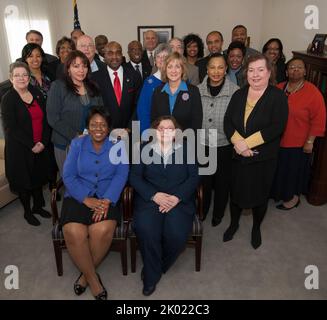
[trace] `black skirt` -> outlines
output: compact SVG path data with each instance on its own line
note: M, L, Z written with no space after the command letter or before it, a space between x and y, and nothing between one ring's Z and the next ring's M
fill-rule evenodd
M291 200L294 195L300 196L302 194L307 194L308 192L310 173L310 164L311 154L307 154L303 152L303 148L280 148L277 169L271 193L271 198L277 201L281 200L286 202Z
M96 222L92 221L93 211L84 204L79 202L73 198L69 197L64 198L61 213L60 222L62 226L67 223L71 222L80 223L86 225L90 225ZM107 216L104 220L116 220L119 226L121 221L121 217L122 217L120 205L118 202L115 206L110 206L108 212Z
M241 208L252 208L266 204L268 201L277 165L277 159L274 159L249 163L245 163L239 160L233 159L232 162L232 170L231 193L231 201L233 202Z

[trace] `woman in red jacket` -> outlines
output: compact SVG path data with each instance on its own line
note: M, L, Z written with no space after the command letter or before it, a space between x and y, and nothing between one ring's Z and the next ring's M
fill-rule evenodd
M326 124L326 110L323 97L319 90L312 84L305 80L306 72L304 60L297 58L293 58L287 64L287 69L288 81L278 84L278 87L284 91L288 97L289 111L288 122L281 141L279 156L278 166L272 191L272 197L277 201L284 201L276 207L281 210L289 210L297 207L300 203L300 195L307 193L310 170L310 156L312 152L315 139L318 136L324 136Z

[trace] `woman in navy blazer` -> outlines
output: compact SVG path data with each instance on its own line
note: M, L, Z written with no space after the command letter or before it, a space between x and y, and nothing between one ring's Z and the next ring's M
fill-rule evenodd
M132 165L129 181L135 190L133 228L136 234L142 255L144 265L142 275L144 285L143 294L147 296L153 293L162 274L169 269L185 246L192 227L195 211L195 194L199 181L197 164L187 164L187 151L186 144L179 144L174 142L177 125L176 120L170 116L159 117L152 125L152 129L156 129L156 137L153 142L145 145L142 150L141 163ZM154 160L149 164L144 155L145 151L149 151L148 155Z
M175 51L169 55L166 60L163 74L162 75L162 81L165 83L156 88L153 94L151 112L151 121L156 120L159 116L171 115L175 118L183 130L190 128L194 130L201 129L203 116L201 99L198 87L185 83L187 78L186 71L186 65L185 58Z
M102 107L94 107L90 111L87 121L88 135L73 139L63 168L63 179L66 191L61 214L61 222L68 251L81 273L74 285L74 292L78 295L83 294L88 284L94 296L98 300L107 300L107 293L95 271L109 249L117 223L121 222L121 213L117 204L128 177L128 159L123 142L119 142L115 146L108 138L110 119L108 113Z

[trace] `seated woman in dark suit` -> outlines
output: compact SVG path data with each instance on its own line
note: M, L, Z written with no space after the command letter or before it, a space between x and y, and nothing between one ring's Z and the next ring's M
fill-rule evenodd
M112 152L113 143L108 138L110 119L108 114L102 107L94 107L90 111L87 121L88 135L73 139L63 170L63 179L66 190L62 208L61 219L66 245L72 259L81 273L74 285L74 292L78 295L83 294L88 284L96 300L107 300L107 293L96 270L110 247L117 223L121 221L121 213L117 204L128 177L128 158L122 141L118 152Z
M195 194L199 181L197 164L188 164L186 144L180 144L174 142L177 125L176 120L170 116L163 116L153 122L152 128L156 130L156 136L152 145L146 144L142 150L149 146L149 156L154 160L149 165L142 153L141 163L132 165L129 181L135 190L133 228L136 234L142 255L144 265L141 276L144 284L143 294L147 296L153 293L163 273L167 272L184 248L191 230L196 209L195 204Z
M47 218L51 217L50 213L41 208L44 206L42 187L47 181L48 177L49 155L47 146L50 139L50 130L46 119L45 102L41 92L29 85L30 71L27 65L22 62L16 62L10 65L10 80L13 86L4 96L1 103L1 112L5 137L5 170L11 191L18 193L21 202L24 208L24 217L29 224L36 226L40 225L39 221L33 214L39 214L43 217ZM30 207L30 198L33 197L33 208Z
M288 112L288 105L286 96L281 90L271 85L272 79L272 66L268 58L261 54L249 56L245 67L248 84L234 93L226 111L224 122L224 130L227 137L234 146L234 152L232 162L231 196L230 201L231 224L224 234L223 241L230 241L238 229L242 209L252 209L253 215L253 226L251 236L251 244L255 250L262 244L260 227L267 210L269 196L276 168L280 141L287 122Z
M198 88L185 82L187 78L186 71L186 61L179 53L173 52L166 58L164 70L162 77L162 81L165 83L156 88L153 94L152 100L151 117L151 122L161 116L172 115L180 125L183 131L184 130L189 128L194 130L201 129L203 115L201 97Z

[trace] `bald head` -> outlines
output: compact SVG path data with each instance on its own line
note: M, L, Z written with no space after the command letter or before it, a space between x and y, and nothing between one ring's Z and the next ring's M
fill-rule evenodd
M107 65L113 70L116 70L121 66L122 62L122 49L121 45L117 42L116 41L112 41L107 44L106 45L104 49L104 60Z
M93 62L95 54L95 45L93 40L90 36L86 35L82 35L77 39L76 48L78 50L84 53L87 57L91 64Z
M141 62L142 56L142 52L143 50L141 42L134 40L135 41L131 41L128 45L128 54L131 61L137 64Z
M146 50L151 51L152 51L157 47L158 43L158 37L155 31L151 30L147 30L149 31L144 32L144 46Z

